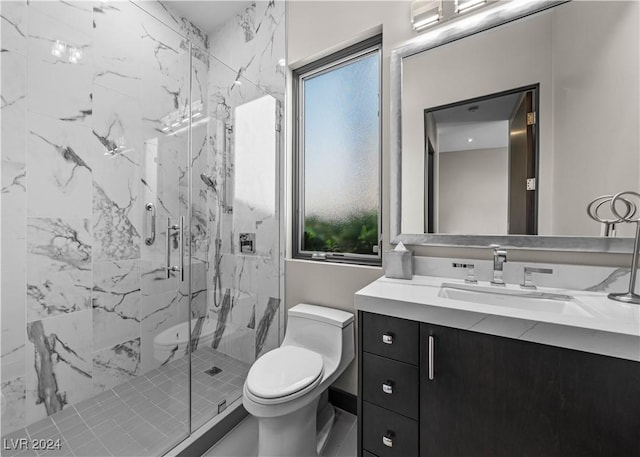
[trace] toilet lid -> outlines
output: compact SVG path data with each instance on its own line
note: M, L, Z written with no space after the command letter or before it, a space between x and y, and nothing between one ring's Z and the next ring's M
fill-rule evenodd
M321 355L313 351L294 346L284 346L267 353L260 357L252 366L247 377L246 386L253 395L263 398L278 398L293 394L312 384L323 374L323 360Z

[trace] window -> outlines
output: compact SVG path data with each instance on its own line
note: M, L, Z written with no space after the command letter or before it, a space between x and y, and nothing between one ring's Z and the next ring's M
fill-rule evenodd
M381 92L381 36L377 36L294 71L294 107L296 123L294 130L295 179L294 204L296 223L294 230L294 257L367 264L380 264L380 225Z

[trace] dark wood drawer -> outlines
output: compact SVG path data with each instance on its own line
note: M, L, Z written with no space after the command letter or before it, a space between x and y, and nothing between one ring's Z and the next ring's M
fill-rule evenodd
M363 449L373 453L379 457L411 457L418 456L419 447L418 422L372 404L365 401L363 405L363 415L361 419L363 424L362 435L362 445ZM385 445L384 438L390 439Z
M375 455L370 453L371 452L363 451L362 454L363 457L378 457L376 456Z
M361 350L414 365L418 365L419 359L419 323L417 322L370 313L362 313L362 332L363 346ZM382 339L387 340L386 344Z
M415 366L367 353L363 353L363 399L372 403L416 420L419 420L419 368Z

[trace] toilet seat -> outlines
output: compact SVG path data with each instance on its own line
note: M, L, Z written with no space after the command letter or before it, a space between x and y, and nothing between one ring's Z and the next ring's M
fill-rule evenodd
M324 363L321 355L313 351L295 346L284 346L264 354L253 364L248 374L245 385L246 391L257 401L264 404L282 403L301 396L314 388L321 382L324 371Z

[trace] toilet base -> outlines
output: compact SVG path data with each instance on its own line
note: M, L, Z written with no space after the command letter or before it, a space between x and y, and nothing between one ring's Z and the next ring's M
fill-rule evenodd
M320 397L317 409L317 417L316 421L317 435L317 453L321 454L328 441L329 436L335 421L335 408L328 402L328 390L325 390Z
M318 457L317 442L317 410L319 398L316 399L295 412L280 417L264 417L258 418L258 457Z

